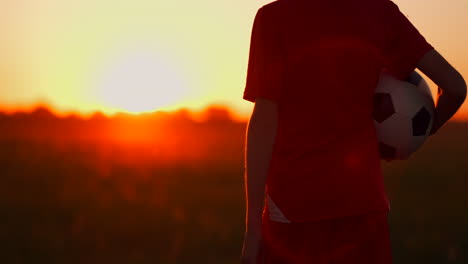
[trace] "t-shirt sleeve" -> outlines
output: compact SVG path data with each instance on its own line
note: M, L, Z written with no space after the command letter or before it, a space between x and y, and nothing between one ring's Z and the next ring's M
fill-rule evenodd
M396 77L400 79L406 79L411 72L415 69L419 60L428 52L434 48L426 40L404 14L400 11L398 6L393 2L389 0L385 0L387 4L385 10L386 14L385 19L388 19L389 25L388 34L389 32L389 40L384 51L385 62L385 66L388 71Z
M280 90L282 83L284 68L284 64L280 40L278 36L278 29L271 18L271 15L262 8L257 11L252 30L248 65L245 89L244 88L243 99L253 102L255 102L256 97L262 97L277 102L279 98Z

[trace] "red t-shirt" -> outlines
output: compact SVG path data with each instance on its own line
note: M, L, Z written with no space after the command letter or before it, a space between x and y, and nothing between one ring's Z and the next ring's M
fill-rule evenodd
M275 207L273 217L290 222L303 222L348 216L376 211L389 211L389 204L384 187L377 142L372 116L373 96L381 71L385 68L398 78L404 79L414 70L421 57L433 48L391 0L279 0L259 8L253 26L246 84L243 99L253 102L258 97L270 99L278 103L278 129L267 179L268 208Z

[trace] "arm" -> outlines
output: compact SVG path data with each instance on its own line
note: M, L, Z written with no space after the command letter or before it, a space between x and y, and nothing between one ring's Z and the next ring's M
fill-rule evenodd
M257 97L252 115L248 124L246 136L245 165L245 175L246 207L246 232L259 232L261 227L261 219L264 202L266 181L268 171L270 164L273 146L276 138L277 122L277 105L272 101Z
M417 67L437 85L438 85L438 95L433 128L432 127L431 135L433 134L454 115L463 103L466 97L467 91L467 87L463 78L457 70L452 67L436 50L431 50L421 58L421 59L418 63Z

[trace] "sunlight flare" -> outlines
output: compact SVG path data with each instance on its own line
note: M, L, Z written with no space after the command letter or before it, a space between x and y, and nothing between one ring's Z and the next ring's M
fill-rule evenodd
M151 50L140 49L122 53L112 59L106 64L98 81L98 97L102 100L104 105L113 108L119 108L125 111L136 113L147 112L168 107L179 102L187 92L187 81L181 69L177 65L176 61L171 59L166 56Z

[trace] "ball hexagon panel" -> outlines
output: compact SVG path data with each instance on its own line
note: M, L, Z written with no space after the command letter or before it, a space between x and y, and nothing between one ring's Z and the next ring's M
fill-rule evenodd
M417 88L413 85L409 83L405 83L393 89L391 95L394 107L395 108L395 112L403 114L411 118L416 115L420 108L423 103L420 93Z
M376 122L381 123L395 113L395 111L392 100L391 95L387 93L375 93L374 96L374 100L373 117Z
M390 117L380 124L375 122L376 131L379 136L379 142L397 149L396 157L400 159L404 159L409 155L412 148L411 144L413 136L412 135L412 119L404 115L398 113L394 113Z
M405 83L406 82L397 79L392 75L389 73L385 71L381 72L381 73L379 81L375 90L376 93L389 93L393 87L397 87L403 83Z

